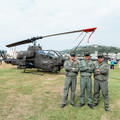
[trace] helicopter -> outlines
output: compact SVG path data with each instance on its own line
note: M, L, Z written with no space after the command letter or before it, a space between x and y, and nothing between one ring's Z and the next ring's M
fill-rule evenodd
M65 60L65 59L59 51L53 50L43 50L41 46L40 45L36 45L36 41L40 39L42 39L48 37L56 36L60 35L69 34L73 33L82 32L79 36L80 37L85 31L85 33L92 32L88 39L90 38L93 33L97 28L88 28L90 29L85 29L73 31L61 33L54 34L43 36L37 37L39 36L35 37L32 37L34 38L24 40L7 45L5 46L8 47L12 47L29 43L33 43L33 46L29 46L27 50L28 51L21 51L17 54L17 58L15 59L9 59L3 54L5 53L1 53L1 57L2 55L4 62L5 60L5 63L19 66L16 68L20 69L23 68L25 73L26 69L33 68L37 68L37 70L41 69L41 70L49 72L56 72L60 71L63 67ZM74 50L74 52L83 40L86 35L84 35L83 39L80 41L78 45Z
M20 51L17 55L17 59L4 59L4 61L8 64L17 65L18 67L16 68L20 69L24 69L24 73L25 72L27 68L37 68L37 70L41 69L48 72L56 72L60 71L63 65L65 59L63 57L61 53L55 50L42 50L41 46L39 44L38 46L34 45L35 46L29 46L27 50L28 51Z

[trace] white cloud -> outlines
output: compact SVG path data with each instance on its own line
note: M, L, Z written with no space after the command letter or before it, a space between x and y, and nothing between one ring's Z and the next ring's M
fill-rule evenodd
M97 31L94 33L90 40L90 44L96 44L111 45L118 46L118 42L120 38L119 34L120 28L120 14L119 10L120 6L120 1L118 0L63 0L4 0L0 0L0 28L1 26L0 33L0 49L6 49L5 46L7 44L32 37L37 36L45 35L49 34L62 32L81 29L85 28L94 27L98 27ZM39 41L37 42L42 44L43 48L48 49L55 49L59 50L66 49L74 47L77 43L73 43L74 40L79 34L80 33L76 34L47 38ZM27 48L27 45L23 46L20 46L16 48L21 50ZM82 45L86 45L87 37L82 44ZM113 42L113 38L114 40L114 45Z

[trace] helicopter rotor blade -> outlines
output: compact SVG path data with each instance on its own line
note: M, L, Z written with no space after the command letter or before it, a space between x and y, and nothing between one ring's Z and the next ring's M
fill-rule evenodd
M91 32L96 30L98 28L94 27L96 28L91 28L80 30L73 31L60 33L56 34L46 35L48 36L42 36L42 38L50 37L55 36L61 35L74 33L81 32L87 32L85 33Z
M8 47L12 47L24 44L31 43L39 39L42 39L42 37L33 37L33 38L21 41L7 45L5 46Z
M22 41L14 43L7 45L5 46L8 47L13 47L19 45L30 43L30 41L25 40L23 41Z
M20 45L24 44L31 43L39 39L45 38L48 37L56 36L61 35L74 33L81 32L87 32L85 33L94 31L98 28L88 28L90 29L85 29L73 31L60 33L56 34L46 35L47 36L33 37L33 38L21 41L7 45L5 46L7 47L11 47Z
M63 33L53 34L45 36L42 36L43 38L55 36L61 35L74 33L78 32L82 32L82 30L77 30L77 31L65 32Z

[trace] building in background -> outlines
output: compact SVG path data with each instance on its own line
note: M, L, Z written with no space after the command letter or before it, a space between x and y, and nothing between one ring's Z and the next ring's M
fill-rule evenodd
M17 52L14 50L7 50L7 57L15 59L18 57L16 57L18 52Z

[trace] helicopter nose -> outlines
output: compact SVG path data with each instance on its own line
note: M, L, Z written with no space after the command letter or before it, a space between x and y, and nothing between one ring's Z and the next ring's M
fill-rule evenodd
M63 57L62 60L63 61L65 62L67 59Z

